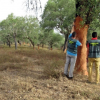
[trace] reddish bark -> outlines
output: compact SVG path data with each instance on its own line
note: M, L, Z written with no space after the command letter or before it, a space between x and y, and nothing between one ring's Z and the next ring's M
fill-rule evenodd
M82 47L78 47L78 51L77 56L76 65L75 66L76 72L80 72L84 75L88 75L87 68L87 60L86 62L87 54L86 42L87 38L86 40L88 28L90 26L86 25L83 25L83 27L80 23L82 20L82 18L78 16L77 18L76 16L75 23L75 27L74 27L76 34L77 39L82 43Z

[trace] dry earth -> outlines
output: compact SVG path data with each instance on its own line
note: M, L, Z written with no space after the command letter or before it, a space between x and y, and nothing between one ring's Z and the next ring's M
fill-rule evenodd
M0 100L100 100L100 84L96 85L95 83L87 83L87 78L88 77L77 74L74 74L74 78L73 80L69 80L65 77L62 75L57 79L51 77L49 78L46 77L43 72L43 66L36 63L39 60L33 57L29 57L24 55L18 55L18 52L15 56L15 57L18 61L19 57L21 59L21 63L20 61L16 63L16 61L11 62L7 62L7 59L6 62L0 64ZM93 77L95 77L95 73L93 73ZM63 67L61 68L62 72L63 72ZM1 54L3 51L5 50L1 50ZM6 51L10 53L10 50ZM12 53L7 56L14 54ZM62 66L64 66L63 64ZM5 54L6 56L6 53Z

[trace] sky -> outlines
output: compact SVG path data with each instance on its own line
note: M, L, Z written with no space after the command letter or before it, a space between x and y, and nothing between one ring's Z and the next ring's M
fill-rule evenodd
M31 15L36 15L35 12L31 11L30 12L26 10L25 1L28 1L26 0L0 0L0 21L1 21L7 18L8 15L12 13L16 16L20 16ZM42 12L40 11L39 10L38 17L40 21L42 19L39 17L42 13L46 4L48 0L41 0L42 10Z

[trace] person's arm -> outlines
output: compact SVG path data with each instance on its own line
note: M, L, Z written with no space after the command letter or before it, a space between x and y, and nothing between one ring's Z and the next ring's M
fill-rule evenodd
M70 38L71 37L73 32L74 32L74 21L72 27L69 37Z
M73 21L72 28L70 33L71 35L74 31L74 26L75 26Z
M77 40L76 45L78 46L82 46L82 43Z
M83 44L79 45L82 46L82 45Z
M72 28L70 33L72 34L74 31L74 25L73 23Z

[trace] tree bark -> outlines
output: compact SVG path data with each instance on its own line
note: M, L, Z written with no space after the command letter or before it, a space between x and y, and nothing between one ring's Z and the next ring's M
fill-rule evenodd
M38 43L38 49L39 51L39 46L40 46Z
M15 49L17 49L17 43L16 38L14 38L15 42Z
M51 46L51 51L52 49L52 44Z
M68 34L65 34L65 38L63 51L66 49L67 44Z
M21 42L18 40L19 45L21 46Z
M28 37L28 38L31 43L33 47L34 50L34 43L31 39L31 38Z
M33 47L34 50L34 42L31 42Z
M84 75L88 75L87 68L87 60L86 62L87 54L86 41L88 39L86 39L88 28L90 26L86 25L83 25L83 27L80 23L82 20L82 18L78 16L77 16L75 20L75 27L74 27L76 34L76 38L82 43L82 47L79 46L78 49L77 56L76 65L75 66L76 72L80 72Z
M7 41L7 45L10 47L11 47L11 43L10 40L9 35L6 37Z
M14 37L15 45L15 51L17 48L17 42L16 37L16 33L14 33Z
M7 44L10 48L11 47L10 40L7 39Z
M42 49L44 46L44 44L42 44Z

